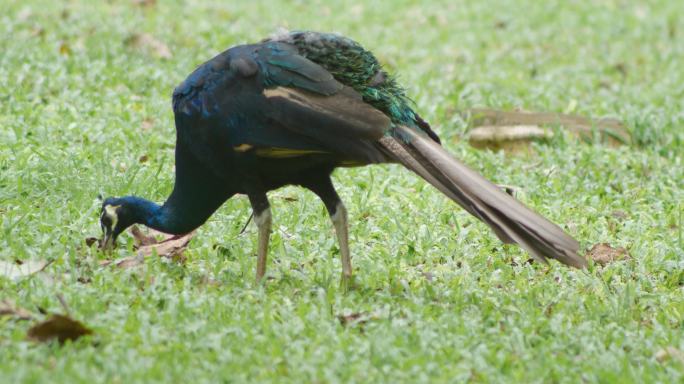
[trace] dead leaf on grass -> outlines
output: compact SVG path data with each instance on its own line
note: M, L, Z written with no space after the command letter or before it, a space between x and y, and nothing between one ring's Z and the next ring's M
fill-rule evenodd
M594 140L597 133L602 142L612 146L631 143L631 136L620 121L610 118L594 119L570 114L552 113L540 113L521 111L504 111L482 108L469 109L463 113L469 119L473 127L469 133L469 141L472 146L478 148L502 149L512 152L518 152L529 149L529 143L533 141L545 141L551 139L554 134L553 126L557 126L567 130L580 139L589 141Z
M150 235L145 235L135 226L131 228L131 232L138 242L137 255L144 257L150 256L157 254L158 256L177 260L182 259L182 255L195 233L194 231L183 235L170 235L152 230L150 230ZM155 234L161 235L164 240L157 241Z
M154 125L154 123L152 119L144 119L141 123L141 129L144 131L150 130Z
M627 213L621 210L616 210L612 212L611 211L611 216L617 219L624 220L628 217Z
M663 363L671 359L684 363L684 352L672 346L669 346L656 352L655 357L659 363Z
M631 258L627 250L623 247L619 247L615 248L611 246L607 243L598 243L593 246L587 253L587 258L593 260L597 264L604 266L608 264L616 261L627 260Z
M123 269L127 269L139 266L144 264L144 257L135 256L133 257L128 257L117 260L113 262L116 266Z
M134 33L123 42L128 46L145 51L158 58L164 59L168 59L172 57L171 52L167 45L158 39L151 35L146 33Z
M134 238L136 243L136 247L151 245L155 244L159 242L153 235L147 235L140 230L139 227L134 225L130 229L131 234Z
M21 278L30 276L36 273L43 271L52 261L40 260L17 261L9 262L0 260L0 276L3 276L12 280L17 280Z
M85 237L85 242L88 247L90 247L95 244L98 244L98 247L100 247L100 239L99 239L96 237L87 237L86 239Z
M19 307L12 301L8 299L0 301L0 317L4 316L8 316L15 319L22 320L29 320L33 318L33 314L27 310L23 308Z
M136 255L132 257L126 257L114 260L103 260L98 263L102 267L110 266L111 265L124 269L132 268L144 264L144 257L140 257Z
M33 340L44 342L56 339L61 343L63 343L68 340L75 340L82 336L92 334L93 332L78 321L74 320L67 316L61 315L53 315L48 319L35 325L28 330L28 337Z
M104 260L100 262L100 266L105 266L114 265L120 268L125 269L143 265L146 257L155 255L181 262L185 261L183 254L195 233L194 231L184 235L172 235L166 234L150 229L145 233L136 226L132 226L129 230L130 234L134 237L135 243L136 255L131 257L126 257L116 260Z
M67 42L63 41L61 41L59 45L59 53L62 55L67 56L71 55L72 51L69 44Z
M104 267L109 265L113 263L113 260L102 260L99 262L99 266L100 266Z
M134 239L136 252L135 256L121 258L116 260L103 260L99 262L100 266L104 267L112 265L124 269L136 267L144 264L146 257L155 255L173 260L179 262L185 262L183 254L195 233L194 231L183 235L171 235L148 229L146 233L134 225L128 230ZM88 237L87 241L92 240Z
M341 325L346 327L349 326L359 326L363 331L363 326L367 324L369 321L379 319L376 315L369 314L368 312L356 312L358 313L353 313L338 315L337 317Z

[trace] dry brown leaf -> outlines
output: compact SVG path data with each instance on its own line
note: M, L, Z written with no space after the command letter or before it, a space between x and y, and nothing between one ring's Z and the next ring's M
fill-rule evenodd
M161 233L156 231L150 230L150 233L155 234L159 234L163 236L163 240L156 242L155 236L145 235L145 242L139 242L137 250L137 255L141 257L153 256L156 252L157 256L169 258L183 261L182 254L187 247L195 232L194 231L184 235L170 235ZM155 239L155 243L151 243L150 239ZM140 236L141 232L137 235Z
M601 119L592 119L575 115L555 113L539 113L520 111L504 111L480 108L465 111L464 115L469 118L473 128L469 133L469 143L476 148L502 149L514 152L528 149L531 141L547 140L553 137L554 131L549 127L558 126L567 130L577 137L586 140L594 140L594 134L598 133L602 141L613 146L631 143L631 136L619 120L607 118Z
M627 213L621 210L616 210L612 212L611 211L611 216L617 219L623 220L627 218L628 217Z
M28 330L28 337L31 339L42 342L49 341L56 338L61 344L68 340L75 340L82 336L92 334L92 331L79 322L63 315L52 315L49 319L35 325Z
M23 308L16 306L14 302L8 299L0 301L0 317L4 316L8 316L20 320L29 320L33 318L33 314L27 310Z
M183 253L194 235L194 231L184 235L172 235L166 234L150 229L145 233L134 225L129 230L130 234L134 237L135 243L136 255L131 257L126 257L116 260L103 260L98 264L103 267L113 265L123 269L133 268L144 264L145 258L154 255L171 259L182 262L184 261Z
M59 52L61 55L68 56L70 55L72 51L68 43L64 41L61 41L59 47Z
M36 273L43 271L52 261L40 260L36 260L9 262L0 260L0 276L3 276L12 280L17 280L21 278L30 276Z
M359 324L361 325L367 323L370 318L367 312L360 312L358 313L352 313L344 315L338 315L338 319L343 327L344 326L355 324Z
M113 260L102 260L99 262L99 266L105 267L113 263Z
M524 125L484 125L476 127L469 132L469 138L473 143L489 142L489 141L497 143L509 141L516 141L523 140L527 141L534 140L543 140L553 138L553 130L534 125Z
M153 120L149 119L144 119L141 123L141 129L144 131L150 130L154 125L154 124Z
M610 263L617 261L630 259L630 256L627 250L623 247L614 248L607 243L598 243L593 246L587 253L587 258L593 260L597 264L604 266Z
M366 312L360 312L356 313L352 313L340 315L336 316L342 326L358 326L362 332L365 325L370 321L374 320L378 320L379 317L377 315Z
M135 256L133 257L128 257L120 259L114 262L114 264L118 267L123 269L127 269L139 266L144 264L144 257Z
M655 357L659 363L663 363L671 359L678 361L684 364L684 352L672 346L669 346L656 352Z
M168 59L172 57L171 52L167 45L150 34L144 33L135 33L127 38L124 42L128 45L135 48L144 50L150 53L157 58Z
M134 238L136 243L136 247L151 245L155 244L159 242L155 237L151 235L149 236L143 233L138 227L134 225L130 229L131 234Z
M85 237L85 242L88 247L90 247L95 244L98 244L98 247L100 247L100 239L96 237L87 237L86 239Z

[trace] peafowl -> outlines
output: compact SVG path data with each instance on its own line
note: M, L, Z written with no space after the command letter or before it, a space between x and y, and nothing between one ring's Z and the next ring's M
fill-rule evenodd
M399 163L420 176L471 214L486 223L503 242L519 244L540 262L551 258L580 269L587 263L578 253L579 243L556 225L534 212L446 152L429 124L413 110L412 104L394 77L386 72L373 54L351 39L336 34L307 32L286 32L254 44L233 47L199 66L173 93L173 108L176 128L175 181L172 193L162 206L136 196L108 198L103 201L100 220L104 234L103 247L111 248L119 234L136 222L165 233L184 234L200 226L228 199L237 194L247 194L258 230L256 280L264 278L272 221L267 192L288 185L297 185L311 190L322 200L333 223L340 248L343 281L353 276L348 239L348 214L331 181L331 174L335 168L360 166L379 163Z

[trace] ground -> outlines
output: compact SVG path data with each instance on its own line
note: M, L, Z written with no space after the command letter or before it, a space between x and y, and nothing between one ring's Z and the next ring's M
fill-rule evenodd
M683 160L684 94L682 1L573 1L378 1L368 5L353 2L71 1L2 1L0 21L0 260L53 260L46 270L23 280L0 277L0 299L9 299L32 312L64 313L57 294L69 305L71 315L93 329L94 335L61 345L27 340L26 331L35 322L0 316L0 382L126 383L141 382L680 382L684 379L684 321ZM490 230L400 166L380 166L336 171L335 181L349 210L356 288L344 294L338 286L341 269L335 237L322 204L310 193L294 187L272 192L274 224L267 283L254 284L256 231L252 224L239 234L251 211L246 197L231 198L198 232L188 248L185 265L150 257L143 266L126 269L99 266L108 257L83 242L87 236L100 236L98 196L136 194L161 202L172 189L174 130L170 101L172 90L199 64L232 45L260 40L280 27L340 32L361 42L399 75L423 116L431 122L451 152L497 183L518 186L518 198L570 231L585 249L600 241L627 248L632 259L582 271L527 263L528 255L515 246L503 246ZM533 154L513 156L472 149L464 138L468 126L458 111L473 107L560 112L621 119L636 139L632 145L617 147L577 142L566 136L535 146ZM133 239L125 235L115 256L130 255Z

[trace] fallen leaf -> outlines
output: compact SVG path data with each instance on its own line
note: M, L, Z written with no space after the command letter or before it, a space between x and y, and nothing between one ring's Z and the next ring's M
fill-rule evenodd
M506 29L508 25L507 21L499 20L498 21L494 23L494 28L497 29Z
M10 262L0 260L0 276L3 276L12 280L17 280L21 278L30 276L36 273L43 271L52 261L39 260L33 261L35 260Z
M165 238L161 241L157 241L154 236L147 235L143 237L135 237L138 241L137 255L142 257L153 256L156 252L157 256L176 259L182 259L182 254L187 247L195 232L194 231L183 235L170 235L161 233L156 231L150 230L153 235L155 233L160 234ZM139 231L137 236L141 236L143 234ZM133 227L130 231L133 232Z
M93 332L81 323L67 316L61 315L52 315L49 319L35 325L28 330L28 337L33 340L44 342L49 341L56 338L61 344L68 340L75 340L82 336L92 334Z
M99 247L100 243L100 239L99 239L96 237L87 237L86 239L85 237L85 242L88 247L90 247L95 244L98 244Z
M360 330L363 331L364 327L369 321L374 320L378 320L379 316L375 314L371 314L367 312L359 312L357 313L351 313L339 315L337 317L339 321L342 326L359 326Z
M156 254L157 256L171 259L182 262L184 261L183 253L194 235L194 231L184 235L172 235L166 234L150 229L145 233L134 225L128 230L134 239L136 252L135 256L122 258L115 260L106 260L100 261L99 265L103 267L113 265L123 269L133 268L144 264L145 258Z
M623 220L627 218L628 217L627 213L621 210L616 210L611 213L611 215L612 217Z
M141 123L141 129L144 131L151 129L154 125L154 124L153 120L149 119L144 119Z
M70 55L72 51L70 47L67 42L61 41L59 47L59 53L62 55L66 56Z
M144 259L145 258L136 256L134 257L129 257L123 258L114 262L115 265L120 268L125 269L132 268L144 264Z
M29 311L23 308L15 306L15 303L8 299L0 301L0 317L4 316L8 316L20 320L29 320L34 317Z
M99 266L100 266L104 267L109 265L113 263L113 260L103 260L99 262Z
M547 128L543 128L535 125L485 125L474 128L470 131L468 136L470 144L474 147L479 148L504 149L515 152L519 151L527 147L531 141L539 141L548 140L553 137L553 131Z
M631 137L620 121L611 118L595 119L583 117L571 114L549 113L540 113L520 111L504 111L480 108L464 111L464 116L469 119L473 128L469 133L469 141L472 146L478 148L504 149L513 152L529 149L529 142L534 141L543 141L552 138L554 134L552 127L557 126L567 130L580 139L592 141L596 133L601 140L609 145L614 146L631 143Z
M139 255L129 257L124 257L119 259L111 260L103 260L98 263L102 267L106 267L112 265L123 269L127 269L139 266L144 264L144 257Z
M587 253L587 257L592 260L599 265L604 266L610 263L617 261L630 259L630 256L627 250L623 247L613 248L607 243L598 243L593 246Z
M157 58L168 59L172 57L171 52L167 45L150 34L144 33L135 33L130 36L124 41L126 45L139 49L147 51Z
M345 326L357 324L362 325L368 322L370 318L367 312L360 312L356 313L352 313L344 315L338 315L338 319L341 325Z
M149 160L149 156L145 154L143 155L141 155L138 160L140 164L141 163L144 163L148 161Z
M663 363L671 359L684 363L684 352L672 346L669 346L656 352L655 357L659 363Z
M151 235L149 236L143 233L139 228L139 227L134 225L130 229L131 234L134 238L136 243L136 247L151 245L155 244L159 242L155 237Z

